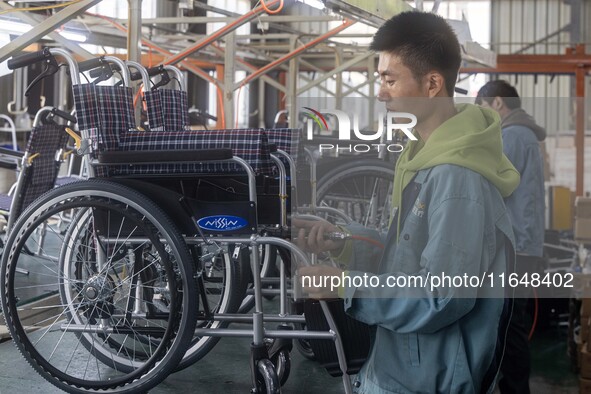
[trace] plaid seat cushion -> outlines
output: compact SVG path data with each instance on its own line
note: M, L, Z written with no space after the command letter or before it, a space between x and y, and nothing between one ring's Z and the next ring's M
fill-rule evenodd
M273 166L270 160L269 143L266 135L262 129L237 129L235 130L211 130L207 131L197 130L150 132L129 132L122 135L120 141L120 150L134 151L141 150L192 150L226 148L232 149L235 156L242 158L252 167L256 174L265 175L271 175ZM233 163L196 163L178 164L156 164L128 166L109 166L109 175L154 174L177 173L238 173L243 172L242 167Z

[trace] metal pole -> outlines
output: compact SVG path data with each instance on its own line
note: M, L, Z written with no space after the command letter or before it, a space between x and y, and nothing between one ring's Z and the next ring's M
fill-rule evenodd
M234 117L234 96L233 91L235 72L235 64L234 60L235 46L235 34L232 32L225 37L225 45L226 45L224 58L225 62L224 73L224 87L225 85L224 94L224 108L226 124L226 127L233 128L235 120Z
M342 97L343 89L342 82L343 84L342 72L344 71L340 71L333 74L330 72L326 74L332 75L336 75L335 101L336 108L341 110L342 106ZM334 48L335 54L335 65L337 68L341 66L342 60L342 52L340 48L336 47Z
M584 165L585 135L585 84L586 68L577 68L576 73L576 133L575 137L576 157L576 196L584 196Z
M134 62L141 63L141 0L128 0L128 19L127 42L127 60ZM134 113L136 124L141 126L141 111L142 103L140 99L134 107ZM132 87L134 96L137 92L138 83L134 83Z
M265 84L263 79L260 79L258 85L259 92L258 95L258 124L260 128L265 128Z
M375 113L374 115L375 107L375 102L376 98L375 91L374 75L375 71L375 58L376 57L372 56L368 58L368 65L367 78L370 82L368 85L368 107L369 117L368 119L371 131L375 129L373 129L375 122Z
M288 108L289 114L289 127L293 129L297 127L298 118L297 101L297 89L298 69L298 65L297 60L295 56L290 59L289 63L288 82L288 90L289 100L286 107ZM290 39L290 52L294 52L296 43L296 37L292 36Z
M58 86L57 93L58 97L57 101L57 105L58 109L66 111L67 110L68 84L69 79L67 75L67 69L61 66L58 76L56 85Z
M141 63L141 28L142 24L141 19L141 0L128 0L128 19L127 42L127 60L129 60Z

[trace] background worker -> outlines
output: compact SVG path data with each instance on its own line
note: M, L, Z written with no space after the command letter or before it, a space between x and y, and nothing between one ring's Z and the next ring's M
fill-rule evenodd
M544 168L540 145L547 135L545 129L538 125L533 118L521 108L521 100L515 88L503 80L494 80L484 85L477 94L476 104L495 110L501 116L501 122L504 152L521 175L520 183L516 190L505 200L515 236L517 257L516 262L516 271L520 276L527 272L535 272L543 254L545 202L544 185ZM503 394L516 393L529 394L530 356L528 338L527 298L516 298L507 336L507 346L501 369L502 376L498 386Z

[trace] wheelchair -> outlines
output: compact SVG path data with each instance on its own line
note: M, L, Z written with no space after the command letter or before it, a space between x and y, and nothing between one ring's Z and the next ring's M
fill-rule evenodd
M71 76L80 137L76 141L78 153L87 156L89 179L60 186L39 197L22 213L11 228L2 258L0 291L5 320L17 347L33 368L48 381L66 392L81 393L91 390L118 393L147 392L176 370L190 365L212 349L216 339L227 336L252 338L250 364L253 393L279 393L287 377L292 339L326 340L332 342L345 392L352 393L344 345L332 312L324 300L317 305L326 322L326 330L293 329L307 323L303 314L290 314L288 298L297 296L289 284L286 264L310 265L310 258L288 240L288 209L287 162L293 182L295 175L292 155L280 147L289 147L290 131L273 133L264 130L188 131L181 122L173 132L150 121L156 130L139 131L134 122L129 68L135 68L143 82L144 91L162 99L167 93L183 102L183 91L156 94L151 88L150 75L171 70L146 71L141 65L109 56L78 64L66 50L54 48L13 58L8 67L14 69L42 61L49 71L58 69L56 56L65 60ZM270 245L280 249L279 314L264 313L261 250ZM109 86L80 82L80 71L98 68L105 74L117 72L124 86ZM244 269L252 279L253 313L239 308L247 288ZM228 328L230 322L251 323L251 329ZM275 195L262 203L259 197L270 189ZM36 246L43 252L32 256L24 251ZM27 277L15 275L21 268L31 273ZM44 243L40 243L39 228L44 228ZM243 148L247 146L257 146L255 153ZM270 323L278 323L277 329L267 329ZM65 216L72 218L64 224L59 218Z

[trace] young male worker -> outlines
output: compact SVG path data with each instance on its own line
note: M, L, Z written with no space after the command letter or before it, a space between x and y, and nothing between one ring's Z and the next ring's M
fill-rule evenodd
M504 271L512 237L512 230L503 200L513 192L519 183L519 174L503 154L499 116L492 111L473 105L455 105L452 97L461 59L460 47L456 36L444 19L430 13L410 12L391 17L375 34L370 48L379 53L378 71L382 80L378 98L389 111L413 113L418 119L414 132L418 140L409 142L397 162L392 205L399 208L384 239L384 251L372 249L371 244L361 241L334 241L325 239L325 233L341 229L323 221L294 220L293 224L299 228L297 238L300 246L311 251L330 251L342 260L351 260L350 270L344 273L352 278L364 275L363 263L379 261L375 271L384 285L388 276L419 276L427 280L435 276L481 276L488 273ZM453 286L416 288L362 287L344 286L339 292L349 315L376 328L369 357L353 384L357 393L476 393L488 389L483 382L493 363L503 305L503 298L479 297L483 290L469 286L460 289ZM343 271L335 267L315 266L300 269L299 274L311 276L342 276ZM336 292L311 286L308 290L314 297L337 296ZM354 233L370 230L352 226L344 230Z
M521 108L521 100L515 88L505 81L497 80L486 83L477 93L476 104L495 110L501 117L504 152L522 176L517 190L506 201L515 236L517 258L516 259L516 271L520 274L534 270L543 254L545 205L543 160L539 142L544 140L546 136L545 129L536 124L535 120ZM527 298L516 298L507 335L507 347L501 367L502 376L498 386L502 394L529 394L530 361L527 324Z

